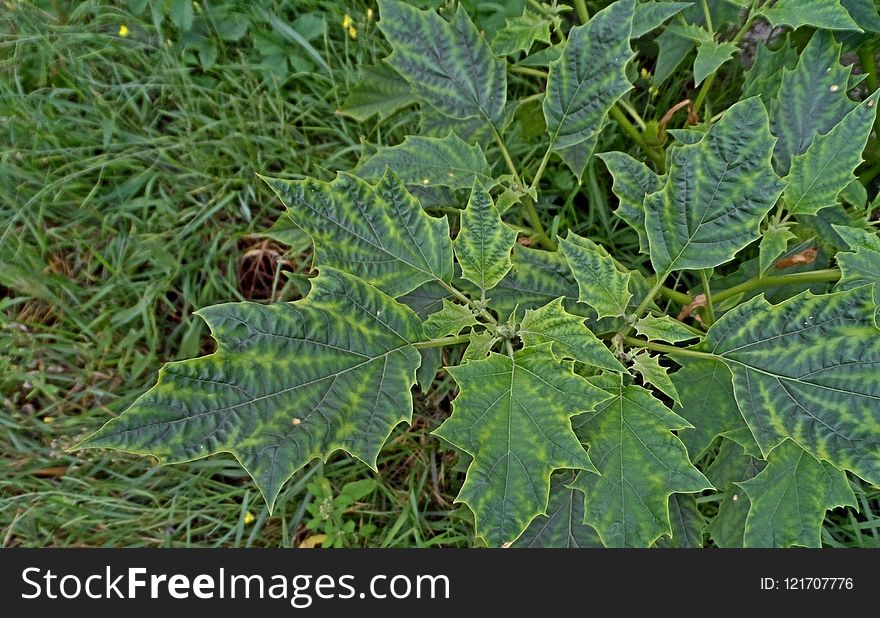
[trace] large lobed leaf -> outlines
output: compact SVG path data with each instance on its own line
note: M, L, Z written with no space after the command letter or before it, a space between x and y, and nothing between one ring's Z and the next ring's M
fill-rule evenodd
M875 308L871 286L862 286L855 289L817 296L807 292L773 306L759 295L730 311L711 327L706 340L709 350L725 362L732 373L736 400L765 457L786 438L791 438L817 459L851 471L873 484L880 482L880 360L880 332L874 323Z
M611 397L598 406L595 411L576 417L575 424L577 435L588 445L591 458L596 464L597 472L586 471L579 474L572 486L582 490L586 497L585 522L597 530L606 547L648 547L662 535L670 535L669 496L673 493L697 492L712 487L708 480L690 463L684 444L670 431L687 427L688 423L665 406L647 390L636 385L623 385L618 378L603 377L591 379Z
M770 453L767 467L753 478L737 483L749 496L750 508L745 522L743 544L747 547L787 547L793 545L809 547L821 547L820 532L826 509L847 505L855 506L855 497L844 472L825 462L818 461L793 441L785 440Z
M457 500L466 503L475 515L476 531L491 547L514 542L534 518L547 512L551 472L562 468L588 470L595 469L572 429L571 417L592 409L609 395L574 373L569 365L561 363L552 355L550 343L520 349L511 356L492 353L485 360L471 360L460 366L446 368L458 385L459 392L453 403L453 413L434 433L474 457Z
M820 210L838 203L838 196L855 178L853 172L863 160L862 154L874 125L879 94L877 91L841 119L839 123L824 135L817 135L804 153L793 157L791 168L786 180L787 185L784 194L786 208L793 214L815 214Z
M396 175L388 170L375 186L350 174L340 173L330 184L309 178L299 181L270 178L265 179L287 207L287 213L294 223L310 235L315 245L314 261L318 267L325 265L351 272L394 297L405 294L426 283L437 280L449 282L453 275L452 247L447 220L429 217Z
M392 48L392 54L385 60L413 85L414 91L445 115L460 119L477 116L499 126L502 119L507 90L505 62L493 54L463 8L456 11L452 21L448 22L433 10L421 10L399 0L379 0L380 19L379 26Z
M560 58L549 64L549 74L543 108L552 148L557 152L580 179L595 144L595 138L611 108L632 86L626 76L626 66L633 53L629 45L635 2L631 0L618 0L592 17L588 23L571 29Z
M361 163L357 170L357 174L366 179L377 179L383 176L387 167L392 168L405 184L423 187L448 187L454 189L470 188L476 180L488 189L493 187L497 182L481 149L476 145L469 145L454 133L450 133L444 137L438 138L415 136L406 136L402 144L381 149Z
M160 370L159 383L140 397L122 416L112 420L78 446L107 447L158 457L163 462L183 462L221 452L232 452L254 479L271 509L285 480L310 461L343 449L375 469L378 454L396 424L412 419L411 389L421 357L411 344L421 339L421 322L410 309L352 275L325 266L312 282L312 290L304 300L280 304L232 303L213 306L199 311L210 327L219 349L209 356L167 364Z
M646 228L652 263L656 272L664 277L674 270L711 268L727 262L741 249L758 237L761 220L775 203L783 188L783 184L773 171L770 161L774 140L769 131L767 114L758 96L737 103L728 109L719 121L696 144L687 144L670 151L668 175L661 191L647 196L645 200Z
M504 225L489 193L479 183L475 182L466 208L461 216L461 229L454 242L454 250L462 271L462 276L476 285L484 292L493 288L502 280L511 268L511 251L516 241L517 232Z
M780 175L788 174L793 156L804 153L818 134L825 134L840 122L856 105L846 94L851 69L840 64L840 46L829 31L816 31L802 52L794 69L783 69L778 95L770 106L771 132L779 138L774 148L775 166Z

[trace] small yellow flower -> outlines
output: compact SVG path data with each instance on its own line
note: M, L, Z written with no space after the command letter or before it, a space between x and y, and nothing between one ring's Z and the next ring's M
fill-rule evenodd
M53 423L55 419L53 417L49 416L46 416L42 419L45 424L51 424Z
M641 75L642 79L647 80L650 76L650 74L647 69L643 67L641 70Z
M250 524L256 519L254 515L249 511L247 511L245 515L244 520L245 525L249 525Z
M648 91L649 93L652 98L656 97L659 93L659 88L655 87L657 86L651 86Z
M371 21L373 18L373 10L370 8L368 8L366 13L368 21Z
M357 31L355 27L353 26L349 26L348 29L348 33L349 37L353 40L357 40Z
M343 28L347 29L351 27L353 23L353 21L349 14L345 14L342 24Z
M130 31L128 27L124 24L122 24L119 28L118 35L121 37L126 37L129 35Z

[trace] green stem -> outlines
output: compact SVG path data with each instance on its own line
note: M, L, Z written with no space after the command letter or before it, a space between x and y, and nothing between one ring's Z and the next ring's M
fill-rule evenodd
M548 73L541 70L528 67L523 67L514 65L510 65L506 68L511 72L514 73L546 79L548 77Z
M542 159L530 185L528 189L528 193L531 193L537 189L537 186L544 172L552 151L552 143L547 149Z
M537 241L544 248L548 250L556 250L556 243L547 235L534 204L531 199L527 194L521 200L526 212L526 216L530 224L535 231ZM501 136L493 124L490 124L495 140L501 151L502 155L513 178L515 183L520 187L524 187L515 165Z
M480 306L453 286L438 278L436 281L458 300L469 307L487 320L489 323L497 326L498 324L497 320L484 308Z
M634 107L624 100L620 99L617 103L619 105L627 112L640 129L644 131L646 124L644 120Z
M461 336L449 337L414 343L413 346L417 349L421 349L442 347L466 343L470 341L470 337L467 335L459 335Z
M707 27L710 32L714 32L714 28L712 23L711 14L708 5L707 0L701 0L702 8L706 22Z
M547 234L541 222L539 214L530 196L526 195L522 197L521 202L525 208L525 212L530 224L535 232L535 238L542 247L550 251L555 251L558 245Z
M874 55L875 51L872 45L867 45L859 48L858 53L859 60L863 71L866 75L866 81L868 88L870 94L878 89L878 76L876 63Z
M700 273L703 290L706 300L706 307L704 319L705 326L710 327L715 321L715 316L712 297L711 295L707 269L701 269Z
M615 339L619 341L624 339L633 331L635 321L642 317L648 309L654 298L664 286L662 284L668 274L658 278L652 288L638 306L634 312L635 320L621 328L615 336Z
M784 275L767 276L762 278L754 278L732 287L719 292L714 295L714 302L720 303L729 298L758 289L800 283L808 283L831 282L839 280L842 272L838 269L824 269Z
M718 358L714 355L709 353L701 352L685 348L681 348L669 345L653 342L632 337L624 337L623 340L624 343L631 346L683 356L687 356L697 358L714 359Z
M493 123L490 123L494 138L501 152L509 171L517 185L521 187L523 184L520 178L516 167L504 142L501 136Z
M579 19L582 24L589 22L590 16L588 10L586 6L585 0L574 0L574 5L578 14Z
M659 289L659 293L663 296L675 302L680 305L685 306L691 303L693 299L689 295L665 286L663 286Z
M715 79L716 73L711 73L704 81L694 103L695 114L698 114Z
M645 153L655 164L661 172L665 171L665 156L659 153L648 145L643 136L639 131L629 120L621 109L616 104L611 110L611 115L620 125L630 137Z
M717 71L711 74L705 79L694 103L694 109L696 114L698 114L705 100L717 74ZM750 4L747 17L743 25L730 42L738 44L748 31L752 24L756 18L754 11L756 7L756 0L753 0ZM709 11L704 0L703 0L704 10ZM706 21L709 26L711 31L711 21Z

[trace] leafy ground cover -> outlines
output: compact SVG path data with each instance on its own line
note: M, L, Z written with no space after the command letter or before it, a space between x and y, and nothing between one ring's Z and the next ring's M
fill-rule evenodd
M415 388L413 424L397 426L378 456L375 473L346 456L308 465L280 490L271 515L247 473L228 454L163 468L152 460L110 451L67 451L150 388L161 363L207 354L215 348L195 310L229 300L293 300L309 290L310 240L281 215L282 206L257 173L286 180L332 180L337 170L357 169L368 178L426 146L407 134L438 135L450 120L420 108L395 71L418 70L401 51L391 66L380 62L407 32L378 27L379 6L305 2L199 3L157 2L8 3L0 55L4 144L0 174L0 291L0 395L2 403L0 528L4 545L473 545L475 524L468 508L454 503L470 461L431 434L449 415L457 381L477 367L445 371L425 394ZM794 23L783 2L753 25L779 24L771 47L752 48L765 69L745 72L727 44L751 33L737 1L722 9L648 3L670 26L636 42L637 64L616 64L622 102L609 109L613 122L595 145L596 152L621 152L581 161L576 155L590 130L569 134L566 105L555 108L542 95L574 78L554 59L534 57L608 2L564 6L464 5L495 54L480 88L503 75L519 105L510 111L499 98L481 101L481 112L495 124L511 113L509 148L501 152L473 126L453 125L466 141L447 142L462 167L475 155L468 142L482 143L495 166L481 178L487 190L506 172L504 158L528 162L544 176L539 200L518 219L523 242L540 247L568 229L561 253L589 260L596 242L623 263L651 267L641 249L665 233L662 191L642 233L612 212L622 193L616 185L640 173L625 151L655 167L663 165L666 124L686 144L685 114L658 121L689 95L695 113L725 131L737 113L747 120L797 88L797 52L823 66L832 36L811 26L847 28L843 14L818 15L828 23ZM759 453L738 453L734 427L730 438L694 437L684 442L703 451L689 481L676 490L699 492L709 482L728 491L670 503L680 522L699 520L709 543L725 539L732 494L755 497L772 490L773 470L799 455L779 450L768 469L736 490L721 464L726 458L761 468ZM827 499L830 510L821 529L821 541L828 546L877 546L880 489L851 477ZM823 94L835 110L848 90L861 101L877 86L868 42L844 39L865 82L837 64ZM653 323L640 323L639 335L675 343L659 316L697 295L705 282L679 271ZM757 269L786 255L804 256L787 222L778 218L763 230L768 242L752 249ZM876 137L872 137L847 204L867 223L873 212ZM440 191L418 192L419 176L409 189L438 214L465 204L472 182L446 181L445 188L466 196L459 204ZM790 145L804 126L773 126L780 155L795 177L812 173ZM485 291L505 276L468 261L467 238L455 240L464 276ZM790 182L786 201L807 220L829 200ZM672 254L650 256L657 273L706 266L679 246ZM439 87L427 96L434 105L465 118L462 101ZM551 513L584 508L561 492L552 494ZM721 269L714 274L728 290L745 280L741 271ZM704 378L706 367L685 362L676 382ZM621 294L610 294L605 304L591 304L599 317L615 315ZM774 146L769 134L753 141L754 160L767 158ZM646 356L639 370L662 392L665 384ZM463 449L467 438L446 424L439 434ZM520 213L524 195L498 194L494 197ZM806 115L823 134L842 120ZM830 264L824 254L801 267L806 273ZM731 113L721 114L744 94L760 95ZM647 391L628 386L619 401L641 399ZM521 544L555 542L530 529ZM742 177L751 184L774 170L755 168ZM537 135L557 135L547 159ZM388 280L381 284L407 292L407 282ZM587 478L578 491L600 491ZM820 221L812 234L836 230ZM547 81L548 64L562 84ZM516 228L499 242L509 248ZM742 248L732 239L724 255ZM594 389L612 388L597 377ZM679 150L703 156L698 146Z

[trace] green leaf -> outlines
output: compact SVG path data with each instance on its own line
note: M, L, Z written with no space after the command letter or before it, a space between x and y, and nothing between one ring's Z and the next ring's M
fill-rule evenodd
M383 61L375 65L367 65L362 68L362 78L350 91L338 113L354 118L359 122L363 122L374 115L378 115L380 119L385 119L399 110L414 104L420 100L405 79L385 62Z
M637 333L643 336L650 341L662 341L670 343L675 343L692 339L700 336L681 322L666 315L660 316L647 315L636 322L635 326Z
M715 458L706 470L706 475L714 485L723 492L723 497L719 504L718 512L709 525L709 532L716 545L723 548L742 548L744 544L745 525L750 507L748 495L734 483L752 478L765 467L766 462L747 455L738 444L730 440L724 439Z
M789 224L771 221L762 236L759 247L759 273L762 274L772 267L775 262L787 249L789 241L797 237L789 229Z
M868 33L880 33L880 14L878 14L878 7L875 0L840 0L841 3L861 29Z
M727 312L710 328L706 342L710 350L725 362L733 375L736 401L765 456L786 438L794 439L816 458L848 470L873 483L880 481L880 382L876 378L880 369L880 332L872 321L876 308L870 287L864 286L852 290L819 295L806 292L773 306L760 295Z
M593 16L588 23L571 29L561 57L549 65L549 73L543 107L552 149L560 155L579 179L582 175L588 158L595 144L596 137L608 113L620 97L633 88L626 76L626 66L633 54L629 44L635 1L631 0L618 0Z
M748 547L785 547L796 545L807 547L821 547L820 533L826 510L845 505L855 506L855 497L844 473L828 463L817 460L791 440L785 440L770 453L767 467L752 479L740 482L739 486L747 493L751 504L745 526L744 545Z
M739 49L735 43L729 42L716 43L713 39L712 41L702 42L698 45L696 58L694 64L694 85L698 86L710 75L714 73L725 63L730 60Z
M441 350L441 348L427 348L419 350L421 362L416 374L416 381L422 393L427 393L435 380L437 373L443 364Z
M614 212L637 232L639 239L640 252L648 253L648 244L645 228L645 219L644 200L646 195L662 190L663 182L660 177L643 163L622 152L606 152L598 155L606 165L613 178L612 189L619 202L619 206Z
M575 420L576 433L590 447L591 459L597 463L598 474L581 471L572 486L585 492L585 523L595 527L606 547L648 547L662 535L671 535L669 511L669 496L674 493L698 492L712 487L708 481L689 461L684 445L671 431L687 427L687 422L667 408L645 389L635 385L613 385L604 379L597 382L614 397L596 407L596 411L582 415Z
M816 214L820 209L838 204L838 196L855 178L854 171L863 161L862 154L874 125L879 92L875 92L847 115L825 135L817 135L803 154L794 156L789 174L785 179L787 184L783 197L788 211L793 214Z
M561 297L540 308L526 311L518 332L526 348L527 347L551 341L554 354L561 358L570 358L597 367L615 371L624 371L624 368L605 345L585 326L583 317L573 315L565 311Z
M789 172L793 155L804 153L818 134L826 134L844 118L856 105L846 94L846 85L849 79L851 69L840 64L840 47L828 31L816 31L801 54L797 66L792 70L783 70L778 96L770 107L771 131L778 139L774 149L774 157L778 173L783 176Z
M550 45L551 41L550 22L542 17L531 13L525 14L507 19L504 26L496 33L491 44L492 52L498 56L509 56L521 51L528 52L536 40Z
M772 50L764 45L758 45L754 64L744 73L741 99L760 95L766 107L770 109L771 102L777 95L781 86L780 74L785 70L791 71L797 65L798 59L797 51L790 43L787 36L779 49Z
M691 2L672 2L652 0L645 2L641 2L636 4L634 13L631 38L638 38L659 27L669 19L685 9L691 6Z
M649 384L655 387L676 403L681 403L681 401L675 385L667 372L667 368L663 366L659 363L659 356L655 355L651 356L648 351L644 351L635 355L632 359L632 367L642 378L645 384Z
M669 548L703 548L703 531L706 527L706 522L697 508L696 500L692 495L680 494L672 494L669 499L669 509L672 534L670 539L659 538L657 545Z
M571 302L578 301L578 288L567 262L560 252L551 252L518 245L513 250L511 269L490 295L491 305L504 319L518 308L519 314L530 308L538 308L562 296Z
M170 8L169 12L171 21L180 32L185 32L191 29L194 17L193 3L192 0L170 0Z
M758 237L760 223L777 199L784 185L773 171L770 160L774 141L769 131L767 114L759 98L754 97L731 106L697 144L679 146L670 151L666 183L661 191L647 196L645 200L646 228L654 270L664 278L673 270L710 268L727 262L741 249Z
M736 404L730 372L722 362L710 359L675 356L675 361L683 366L671 378L681 401L674 406L673 411L680 415L690 423L691 427L680 430L678 434L694 461L703 455L718 436L730 431L746 427L745 422ZM714 484L715 480L709 477Z
M874 302L880 306L880 237L874 232L851 227L832 224L833 229L839 234L849 247L850 251L841 251L836 254L836 259L841 271L841 277L836 287L839 290L847 290L868 284L873 284ZM875 323L880 324L880 308Z
M470 333L470 341L465 351L462 356L461 363L471 360L484 360L489 354L493 346L498 339L494 336L485 331L477 333L475 332Z
M441 310L431 314L424 323L424 331L427 338L432 339L458 335L462 329L475 325L479 323L471 309L462 305L451 302L447 299L442 300L443 305Z
M301 301L268 305L253 303L226 303L198 311L208 324L219 348L213 355L166 364L160 372L158 384L141 396L127 411L81 443L79 447L106 447L155 456L164 462L184 462L221 452L232 452L256 482L271 510L282 485L298 470L315 458L325 459L338 450L346 450L375 470L377 455L396 424L412 419L411 391L420 354L410 344L420 339L422 327L415 313L358 278L328 267L312 280L312 291Z
M452 132L445 137L438 138L415 136L406 136L403 143L395 146L382 148L363 162L356 171L358 176L367 179L378 179L385 173L386 166L391 168L406 185L441 186L457 189L471 188L476 180L488 189L497 183L482 151L478 145L469 145Z
M398 301L408 306L423 320L427 319L431 314L441 310L443 305L442 301L450 297L449 291L439 283L435 282L429 282L404 295L397 297Z
M455 253L461 267L463 277L477 285L483 291L492 289L503 279L510 269L512 264L510 254L516 242L517 233L503 223L490 195L479 183L475 181L467 207L461 215L461 229L454 242Z
M309 178L299 181L271 178L264 178L285 205L289 216L297 225L311 236L315 246L315 263L319 266L327 265L354 273L392 296L398 296L413 290L424 283L438 279L449 283L453 275L452 249L447 220L428 216L394 173L389 170L375 186L349 174L341 173L329 184Z
M552 478L547 514L536 517L512 547L567 548L603 548L600 538L593 528L583 523L584 515L584 504L583 493L565 486L565 479L571 479L571 474L557 474Z
M658 56L654 71L654 85L660 85L676 71L683 61L694 48L696 44L691 40L681 36L667 29L658 36L655 41L658 47Z
M493 55L488 45L477 30L463 8L457 9L451 23L445 20L433 10L421 10L396 0L379 0L380 19L379 27L392 47L392 53L385 60L413 85L414 91L443 113L456 118L479 116L493 124L500 125L506 100L506 63Z
M579 287L579 300L596 310L599 318L623 316L632 295L629 290L630 273L621 272L606 251L593 243L570 232L560 243L560 250L568 263Z
M587 470L594 467L572 430L570 417L592 409L608 396L555 359L548 344L518 350L512 357L493 353L486 360L472 360L460 366L447 369L459 386L459 393L453 402L453 413L434 433L474 457L457 500L466 503L475 514L477 535L485 540L490 547L515 541L535 517L547 511L551 472L563 468Z
M853 30L861 32L861 29L838 0L779 0L769 8L763 8L758 12L770 22L773 27L788 26L792 28L798 28L806 25L829 30Z

